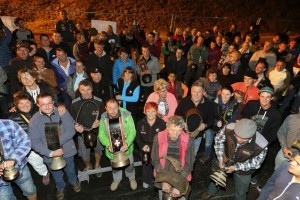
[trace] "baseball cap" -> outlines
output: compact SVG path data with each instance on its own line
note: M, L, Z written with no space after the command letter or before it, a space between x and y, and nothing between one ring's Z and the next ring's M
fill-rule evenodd
M269 93L273 95L274 94L274 90L270 87L268 86L264 86L266 87L262 87L259 91L259 94L263 92L265 92Z

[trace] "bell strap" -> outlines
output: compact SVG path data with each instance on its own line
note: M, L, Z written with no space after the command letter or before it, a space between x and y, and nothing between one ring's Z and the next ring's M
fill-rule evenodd
M25 115L21 114L20 115L29 125L29 120Z
M121 134L123 143L124 146L125 143L125 136L123 128L122 121L121 117L119 117L119 121ZM107 118L107 131L110 143L110 148L114 148L112 147L111 138L109 124L109 118Z
M82 109L84 104L89 103L91 103L95 105L97 109L97 113L96 117L94 121L97 119L98 119L99 113L99 109L98 105L94 102L90 100L87 100L83 102L80 107L76 117L75 122L79 124L78 122L78 118L80 113ZM93 129L93 127L88 128L83 126L85 131L89 131Z

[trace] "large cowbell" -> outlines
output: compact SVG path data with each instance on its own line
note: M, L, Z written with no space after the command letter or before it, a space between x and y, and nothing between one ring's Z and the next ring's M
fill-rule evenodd
M59 124L58 122L56 123L45 123L45 129L44 127L45 132L45 136L47 144L48 149L54 151L61 148L60 141L59 142L60 130ZM63 169L66 165L66 162L61 155L57 157L53 157L53 159L50 168L52 170L59 170Z
M123 131L122 122L121 118L114 118L108 120L108 130L110 142L110 144L114 153L114 157L112 161L111 160L112 166L112 168L119 168L124 167L130 164L129 158L127 157L125 153L120 151L120 148L124 145L125 139L125 137Z
M17 169L13 166L9 167L6 167L3 172L3 176L2 177L4 181L12 181L18 177L19 175L19 173ZM2 143L1 136L0 139L0 162L4 162L5 160L4 149Z

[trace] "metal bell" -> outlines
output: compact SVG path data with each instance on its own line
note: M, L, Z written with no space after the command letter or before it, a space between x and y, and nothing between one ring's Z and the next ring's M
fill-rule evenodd
M130 164L130 162L128 156L123 152L119 151L114 153L114 157L112 161L111 160L112 166L112 168L119 168L124 167Z
M59 170L63 169L66 165L66 161L62 158L64 157L58 156L60 157L53 157L53 159L52 163L50 167L50 169L56 171L54 170Z
M227 175L224 171L220 170L219 170L215 172L211 175L210 174L210 179L216 183L218 185L224 188L226 187L226 183Z
M3 180L6 181L11 181L15 179L19 176L19 173L17 169L13 166L9 167L8 167L4 169L3 174Z
M95 147L97 144L97 137L95 133L94 134L93 130L89 131L85 131L81 134L83 134L84 142L84 143L87 149L88 148Z
M148 152L143 151L142 159L143 163L145 163L147 166L149 164L150 158L150 153Z

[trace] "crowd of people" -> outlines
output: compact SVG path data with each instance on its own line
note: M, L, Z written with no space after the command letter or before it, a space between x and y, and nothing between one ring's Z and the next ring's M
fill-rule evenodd
M275 171L261 191L259 199L293 199L300 196L300 116L299 112L300 102L300 49L296 39L290 38L285 34L275 34L273 39L265 41L260 47L259 25L251 24L247 32L242 35L235 24L230 25L229 31L220 30L217 25L203 32L193 28L176 28L175 32L169 32L166 36L166 41L162 41L157 31L146 33L139 24L134 23L132 27L123 26L119 35L114 33L112 26L108 25L106 30L99 33L95 28L85 29L81 22L74 23L68 16L66 11L61 10L59 20L52 35L40 34L38 45L34 38L34 31L29 30L22 18L15 18L16 30L12 33L0 20L0 160L0 199L16 199L9 181L4 180L5 170L14 166L21 174L13 181L17 184L27 199L37 199L37 191L27 163L41 176L44 185L49 185L51 174L57 188L56 199L63 200L66 184L65 179L73 186L74 192L81 192L81 186L76 174L74 161L76 154L81 158L85 166L84 170L101 169L101 158L104 154L112 163L117 152L122 152L128 157L129 162L124 171L130 182L130 188L135 191L138 185L136 181L133 151L137 150L142 159L147 153L150 160L143 162L142 171L143 188L157 188L159 199L163 199L166 195L183 200L189 197L190 188L196 155L202 166L211 162L213 171L220 170L233 175L235 188L234 199L239 200L245 199L250 184L257 184L261 167L268 153L270 146L279 141L281 148L274 160ZM112 171L113 179L110 188L112 192L117 190L122 178L122 170L114 167ZM210 199L218 193L219 186L211 182L206 192L199 199ZM63 157L66 163L64 168L56 170L50 166L56 157ZM54 150L50 140L59 137L58 147ZM95 139L95 145L88 144L86 134ZM206 141L203 153L199 149L202 139ZM186 190L177 185L178 181L187 185ZM103 172L98 172L94 175L100 178ZM93 150L95 159L91 159L91 150ZM159 61L163 54L163 66Z

